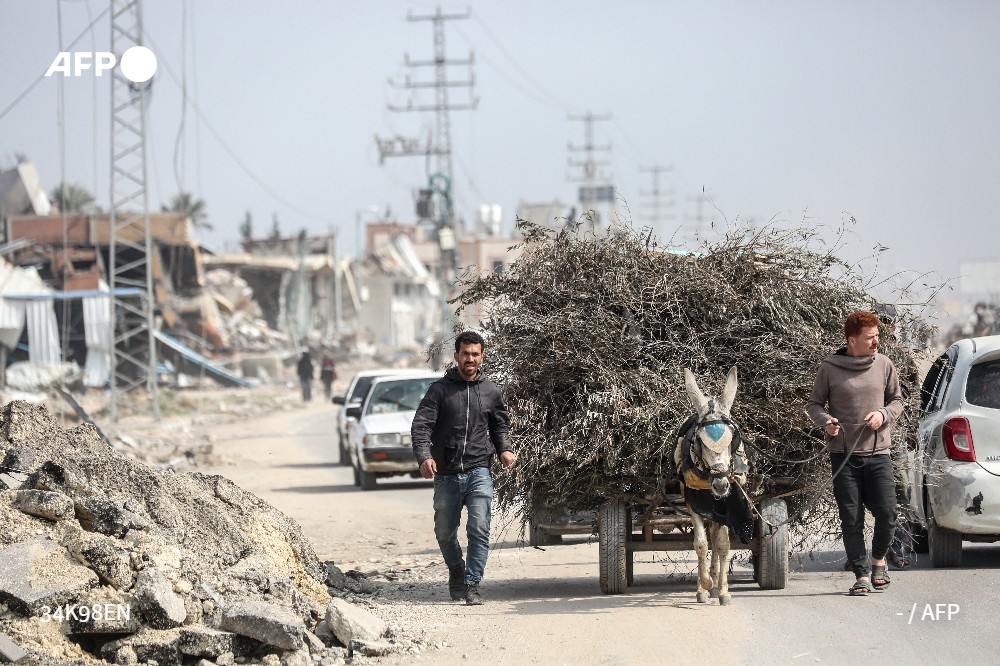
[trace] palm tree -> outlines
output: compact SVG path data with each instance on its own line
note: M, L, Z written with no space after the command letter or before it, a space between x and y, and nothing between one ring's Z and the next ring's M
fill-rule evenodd
M205 210L205 202L201 199L195 199L192 194L185 192L180 192L171 199L169 206L161 206L162 212L172 212L184 214L191 220L194 227L211 231L213 227L207 220L207 214Z
M81 185L63 182L52 190L50 198L60 211L65 213L76 212L99 212L99 208L94 204L95 200L94 195Z

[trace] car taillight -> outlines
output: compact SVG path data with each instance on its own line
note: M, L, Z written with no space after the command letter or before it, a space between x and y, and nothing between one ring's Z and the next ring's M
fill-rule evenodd
M975 456L971 428L967 418L956 417L947 421L943 428L942 435L946 453L949 458L956 461L962 461L975 462Z

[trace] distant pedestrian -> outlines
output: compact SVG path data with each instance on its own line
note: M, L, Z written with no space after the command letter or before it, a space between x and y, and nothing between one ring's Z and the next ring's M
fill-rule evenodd
M874 588L881 590L890 584L886 560L897 519L895 486L891 456L891 426L901 415L904 406L897 369L889 358L879 352L879 320L872 312L856 311L847 317L844 328L847 345L822 361L806 408L812 421L825 429L833 473L833 493L839 509L845 552L857 580L849 591L852 596L863 596ZM864 532L866 507L874 516L874 530L871 548L871 570L869 574Z
M321 369L320 376L324 389L324 393L326 400L330 399L332 391L332 384L337 378L337 373L333 359L329 355L324 354L321 361Z
M303 352L298 362L297 369L297 373L300 381L303 401L307 402L311 402L311 386L314 375L314 365L309 350Z
M449 572L449 589L452 600L464 600L469 605L483 604L479 587L484 574L489 548L491 509L494 490L490 467L494 454L508 470L513 467L517 458L509 439L509 414L499 388L480 371L483 360L483 337L468 330L456 337L454 359L458 365L432 384L418 406L411 427L412 444L423 478L434 478L434 527L437 540ZM468 563L464 560L457 534L463 506L467 511Z

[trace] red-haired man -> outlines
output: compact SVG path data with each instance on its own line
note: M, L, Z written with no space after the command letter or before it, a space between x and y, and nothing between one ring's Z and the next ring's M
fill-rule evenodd
M874 313L856 310L846 318L844 329L846 345L821 363L807 407L810 417L816 425L824 427L834 475L833 492L838 505L846 554L857 581L850 589L850 595L863 596L873 589L882 590L890 584L886 561L896 522L896 497L891 456L891 427L901 414L904 407L897 370L889 358L879 352L879 319ZM871 573L868 568L864 529L866 507L875 520L871 551Z

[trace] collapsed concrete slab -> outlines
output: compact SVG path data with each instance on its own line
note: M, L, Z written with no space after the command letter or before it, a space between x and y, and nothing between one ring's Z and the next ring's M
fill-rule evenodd
M154 568L143 570L137 574L134 588L134 592L142 614L150 626L159 629L169 629L178 626L183 623L187 616L187 612L183 601L174 591L172 585L159 569Z
M98 577L93 571L73 560L62 546L47 537L41 536L26 542L14 544L0 551L0 601L7 603L19 612L28 615L39 614L46 606L51 611L80 593L98 584Z
M304 644L303 635L306 629L301 619L290 613L287 609L270 603L249 601L238 603L226 608L223 613L221 628L243 636L251 637L269 645L286 650L300 650Z
M370 612L343 599L333 598L327 608L325 620L329 628L341 643L346 646L355 640L370 643L378 642L385 634L388 627L384 621Z
M257 641L242 635L201 626L180 627L180 636L179 649L185 655L196 657L206 657L215 659L227 653L241 657L249 656L261 644Z

